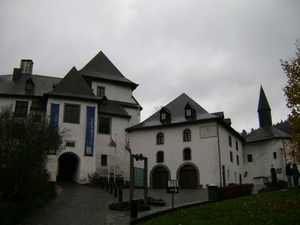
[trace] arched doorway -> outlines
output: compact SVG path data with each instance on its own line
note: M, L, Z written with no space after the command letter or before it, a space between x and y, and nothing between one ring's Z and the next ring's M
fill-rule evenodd
M79 160L77 155L70 153L65 153L61 155L58 160L58 179L67 180L72 180L76 181L77 173L79 165Z
M154 169L152 173L152 185L153 189L166 189L167 187L167 182L169 178L169 174L168 170L164 167L163 166L159 166Z
M180 168L179 175L179 184L181 189L197 189L197 171L193 165L187 164L189 165L184 165L184 166Z

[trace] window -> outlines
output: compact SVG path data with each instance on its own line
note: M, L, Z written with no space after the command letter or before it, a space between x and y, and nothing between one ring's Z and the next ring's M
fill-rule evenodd
M236 157L237 165L239 165L239 156L237 155Z
M164 144L164 134L160 132L159 134L158 132L156 139L157 145L161 145Z
M79 124L80 122L79 117L80 119L80 106L78 105L69 104L65 104L64 118L64 122L69 123L75 123Z
M28 91L33 90L34 85L31 83L26 83L26 85L25 90Z
M192 112L191 109L187 109L186 112L186 117L188 117L192 116Z
M191 131L189 129L185 129L183 132L183 140L184 142L191 141Z
M66 143L66 147L75 147L75 142L73 141L67 141Z
M103 87L98 86L97 89L97 96L100 97L104 97L105 95L105 88Z
M232 140L231 136L228 136L229 144L229 146L233 147L232 146Z
M156 157L156 162L159 163L163 163L164 161L164 152L162 151L158 151Z
M252 155L253 154L248 154L247 157L247 161L249 162L253 162Z
M17 101L16 103L15 112L15 116L18 117L26 117L27 115L28 106L28 102L21 101Z
M164 120L166 120L167 116L166 117L166 113L161 113L161 118L162 122Z
M273 152L273 159L277 159L277 153L275 152Z
M191 149L189 148L185 148L183 151L183 160L191 160Z
M110 132L110 118L99 118L99 133L105 134L109 134Z
M230 161L233 162L233 154L230 150Z
M235 141L236 147L237 152L239 149L238 143L239 142Z
M101 155L101 166L107 166L107 155Z

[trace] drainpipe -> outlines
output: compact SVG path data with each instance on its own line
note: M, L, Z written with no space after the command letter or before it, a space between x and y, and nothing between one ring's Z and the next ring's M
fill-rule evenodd
M221 188L222 184L222 170L221 166L222 168L221 160L220 145L219 129L219 125L217 121L217 130L218 146L219 162L219 173L220 185Z

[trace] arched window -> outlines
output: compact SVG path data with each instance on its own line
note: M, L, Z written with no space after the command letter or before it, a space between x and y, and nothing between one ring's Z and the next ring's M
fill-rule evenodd
M185 148L183 151L183 160L191 160L191 149L189 148Z
M161 131L160 133L158 133L156 137L156 141L157 145L161 145L164 144L164 135Z
M156 155L156 162L159 163L163 163L164 161L164 152L162 151L158 151Z
M277 159L277 153L275 152L273 152L273 159Z
M190 129L185 129L183 132L183 140L184 142L191 141L191 133Z

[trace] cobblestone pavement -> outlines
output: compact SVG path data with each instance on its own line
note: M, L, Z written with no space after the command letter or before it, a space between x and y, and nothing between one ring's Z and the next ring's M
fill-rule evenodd
M108 207L111 203L118 202L118 197L116 197L108 191L99 187L92 187L78 184L71 182L64 181L58 183L63 190L61 194L56 198L21 224L22 225L83 225L127 225L131 220L129 211L113 211L108 209ZM180 206L188 204L206 201L208 200L208 194L206 189L203 190L180 190L178 194L174 194L174 207ZM148 196L157 199L162 199L166 202L166 206L162 207L155 206L151 206L151 210L138 213L138 218L159 211L166 210L172 208L172 194L167 194L165 190L148 189ZM143 199L143 189L134 189L134 198L139 199ZM129 200L129 189L123 189L123 201Z

